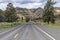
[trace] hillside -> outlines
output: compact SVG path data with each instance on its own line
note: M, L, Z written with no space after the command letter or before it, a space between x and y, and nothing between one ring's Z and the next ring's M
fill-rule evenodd
M16 7L16 11L18 14L22 14L22 15L31 19L35 19L41 17L42 17L43 11L45 11L41 8L40 7L36 9L29 9ZM58 7L56 7L54 8L55 12L54 10L54 15L60 15L60 8Z
M41 8L37 8L34 12L37 16L42 17L43 11L43 9Z
M29 9L16 7L16 12L19 14L21 14L25 16L26 17L28 17L32 19L38 18L42 16L43 10L42 8L33 9Z
M60 7L55 7L54 9L55 11L54 10L54 15L60 15Z

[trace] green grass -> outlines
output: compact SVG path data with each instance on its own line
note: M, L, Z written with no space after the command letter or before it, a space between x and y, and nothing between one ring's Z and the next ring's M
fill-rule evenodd
M4 22L0 24L0 28L9 28L19 25L27 23L24 21L23 22L21 21L17 21L19 22L14 22L10 23Z

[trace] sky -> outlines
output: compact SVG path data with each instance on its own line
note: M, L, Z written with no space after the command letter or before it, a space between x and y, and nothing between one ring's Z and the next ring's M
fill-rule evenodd
M28 9L37 8L39 7L44 8L44 4L45 5L47 0L0 0L0 9L5 10L6 8L8 3L12 3L14 6L15 7L28 8ZM53 0L57 3L53 6L57 7L60 7L60 0Z

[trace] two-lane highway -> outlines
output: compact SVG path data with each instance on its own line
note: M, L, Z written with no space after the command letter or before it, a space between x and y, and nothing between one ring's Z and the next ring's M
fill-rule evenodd
M35 24L31 23L33 22L28 22L28 23L17 28L9 33L8 32L5 36L1 37L0 35L0 40L56 40L56 39L47 33Z

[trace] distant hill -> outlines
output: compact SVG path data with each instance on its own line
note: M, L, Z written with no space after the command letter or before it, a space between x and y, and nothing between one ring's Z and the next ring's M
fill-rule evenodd
M37 16L42 17L43 11L43 9L39 7L40 8L34 9L36 10L32 12L35 13Z
M55 11L54 10L54 15L60 15L60 7L55 7L54 9Z
M20 14L25 15L23 16L28 17L32 19L38 18L42 16L43 10L42 8L33 9L29 9L16 7L17 8L15 8L17 13Z
M37 18L42 17L42 16L44 9L40 8L41 7L34 9L29 9L16 7L17 8L15 8L17 13L20 14L21 14L26 17L33 19ZM60 15L60 7L55 7L54 9L55 11L54 10L54 15Z

